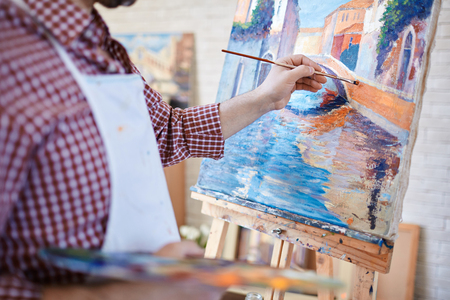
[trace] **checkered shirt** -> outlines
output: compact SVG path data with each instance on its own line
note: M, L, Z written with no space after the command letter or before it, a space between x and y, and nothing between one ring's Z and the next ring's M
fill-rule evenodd
M33 22L31 17L8 0L0 0L0 299L35 299L40 297L42 285L80 282L84 279L77 274L53 267L39 258L38 250L47 247L100 249L104 239L110 204L110 185L109 172L104 145L90 107L76 82L39 27ZM124 47L112 38L105 23L95 9L90 15L68 0L26 0L32 14L38 19L66 50L82 74L139 73L130 61ZM222 157L224 145L217 104L189 108L184 110L173 109L162 100L160 95L145 84L144 92L150 117L155 131L163 166L175 164L189 157L208 157L217 159Z

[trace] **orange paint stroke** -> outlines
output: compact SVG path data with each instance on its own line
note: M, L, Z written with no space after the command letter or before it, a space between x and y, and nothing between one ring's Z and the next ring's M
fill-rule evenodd
M396 94L381 90L373 86L361 82L358 86L347 85L348 92L350 98L378 114L394 124L406 130L410 130L415 108L415 104L411 102L408 102L402 99Z
M343 106L340 108L336 109L330 113L325 115L317 116L313 118L307 119L311 124L311 128L305 131L306 134L317 135L321 135L334 129L338 127L344 126L345 122L345 118L351 109L351 108L347 106Z

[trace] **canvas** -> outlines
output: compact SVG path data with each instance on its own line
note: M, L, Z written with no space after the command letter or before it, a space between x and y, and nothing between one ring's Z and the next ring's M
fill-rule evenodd
M320 64L328 73L359 81L359 86L331 79L316 93L299 91L294 92L286 108L266 114L249 126L226 141L224 158L217 161L207 159L203 160L197 184L192 190L265 211L286 212L307 223L314 219L324 226L330 225L393 240L401 217L402 202L408 183L410 160L417 129L431 45L433 41L440 4L439 0L331 0L321 1L299 0L239 0L233 24L228 50L273 60L291 54L304 54ZM264 81L273 65L227 54L216 101L221 102L255 88Z
M194 35L191 33L139 33L135 34L114 34L113 37L119 41L126 48L131 60L138 69L148 84L162 95L163 100L175 107L187 108L192 100L192 91L191 87L194 52Z

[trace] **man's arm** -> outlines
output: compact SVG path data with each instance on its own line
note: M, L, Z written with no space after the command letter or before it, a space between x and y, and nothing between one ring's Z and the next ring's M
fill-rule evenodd
M318 71L322 71L319 65L303 55L293 55L276 61L282 63L299 66L294 69L290 69L278 66L274 66L261 86L250 92L235 97L220 104L220 116L221 126L224 138L226 139L252 123L267 112L284 108L289 101L291 94L296 90L304 90L316 92L322 87L321 84L326 82L326 77L314 75L314 70Z
M13 116L8 114L6 108L0 106L0 207L0 237L5 231L7 222L11 212L15 204L18 200L21 189L24 185L29 167L29 159L31 155L33 146L33 136L29 134L25 127L25 123L15 120L22 116ZM28 281L19 274L6 274L0 270L0 299L38 299L40 295L40 287Z
M145 83L144 95L146 99L147 105L158 144L161 160L164 167L176 164L190 157L206 157L216 159L223 157L224 141L221 129L218 104L213 104L191 107L184 109L170 107L167 103L163 101L160 95ZM134 66L134 72L139 73L139 72Z
M188 108L183 110L179 109L173 109L161 99L159 95L147 85L144 92L158 143L162 162L164 166L172 165L190 157L206 157L218 159L223 156L224 140L250 124L258 118L269 111L283 108L289 101L291 93L296 90L305 90L316 92L321 88L321 83L326 83L326 77L313 75L313 69L323 71L316 63L302 55L293 55L277 61L299 66L293 70L277 66L274 66L263 84L251 92L235 97L220 104L220 110L218 104L212 104Z

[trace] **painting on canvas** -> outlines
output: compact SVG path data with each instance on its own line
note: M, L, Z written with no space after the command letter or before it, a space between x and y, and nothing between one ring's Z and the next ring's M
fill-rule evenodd
M152 88L161 93L163 100L175 107L185 108L189 105L192 98L192 92L191 88L194 47L194 35L191 33L142 33L138 34L118 34L112 35L126 48L131 60Z
M408 182L410 160L419 118L430 49L434 36L440 4L439 0L335 0L319 1L297 0L239 0L227 49L272 60L291 54L304 54L316 61L329 73L360 81L358 86L330 79L318 93L295 91L285 109L266 114L249 126L226 141L225 158L215 161L207 158L203 161L198 181L193 190L240 204L256 203L260 209L268 208L347 229L394 240L401 214L402 203ZM255 88L264 81L272 65L227 54L216 101L221 102Z

